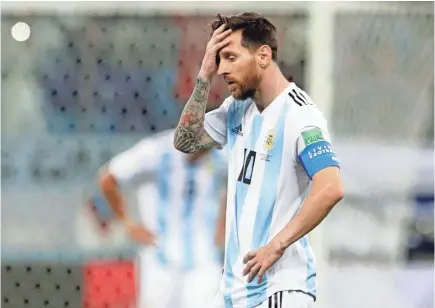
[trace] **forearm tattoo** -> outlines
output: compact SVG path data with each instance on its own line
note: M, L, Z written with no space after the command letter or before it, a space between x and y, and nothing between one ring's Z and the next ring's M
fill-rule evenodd
M210 82L202 79L198 77L194 90L190 98L184 108L174 135L174 146L179 150L186 153L190 153L206 149L212 145L213 141L207 134L204 129L205 110L206 110L207 101L210 89Z
M210 146L200 141L198 136L181 125L178 125L175 133L174 142L175 147L179 150L185 153L192 153L206 149Z

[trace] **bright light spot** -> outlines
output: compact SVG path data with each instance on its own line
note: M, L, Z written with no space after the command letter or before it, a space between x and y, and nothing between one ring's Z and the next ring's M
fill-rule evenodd
M14 39L20 42L26 41L30 36L30 28L28 24L21 22L17 22L11 29L11 34Z

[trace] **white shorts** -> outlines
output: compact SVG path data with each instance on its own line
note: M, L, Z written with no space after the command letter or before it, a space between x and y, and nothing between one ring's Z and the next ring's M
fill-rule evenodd
M219 284L222 273L222 267L218 264L213 264L196 268L191 271L186 272L161 266L152 256L147 255L138 257L137 267L138 287L138 293L137 308L203 308L207 306L213 299L219 288Z
M254 308L314 308L314 298L307 294L302 292L296 291L279 291L264 301L259 305ZM207 307L214 308L226 308L224 304L222 298L222 304L214 304ZM216 298L214 302L216 303Z

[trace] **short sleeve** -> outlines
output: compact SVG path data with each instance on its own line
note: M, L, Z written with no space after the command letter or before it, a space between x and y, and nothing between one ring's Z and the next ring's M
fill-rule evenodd
M233 101L233 97L229 97L223 101L220 107L205 114L204 128L205 130L213 140L222 146L225 146L227 142L227 119L229 107Z
M130 183L135 179L147 173L152 173L159 160L159 154L161 151L160 145L163 146L159 140L149 138L141 141L132 147L116 156L109 162L108 167L109 171L121 185Z
M334 166L341 167L332 146L332 141L327 126L327 122L320 111L315 106L307 106L300 109L304 109L299 112L299 119L297 122L297 130L294 141L294 147L296 155L296 161L302 165L309 179L312 179L316 173L328 167Z

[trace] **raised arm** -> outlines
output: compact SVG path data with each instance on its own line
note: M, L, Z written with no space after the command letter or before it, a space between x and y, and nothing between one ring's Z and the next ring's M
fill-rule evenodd
M229 44L229 41L224 39L231 33L231 30L225 30L225 26L220 26L213 34L207 45L206 51L193 93L184 108L174 135L174 145L177 150L186 153L191 153L210 148L214 146L218 146L218 144L207 132L204 128L205 114L206 107L211 85L211 81L218 69L216 61L216 57L219 50Z
M198 76L194 90L183 111L174 135L174 145L176 149L185 153L191 153L210 148L216 145L216 143L209 135L204 128L205 112L210 89L210 81L203 77Z

